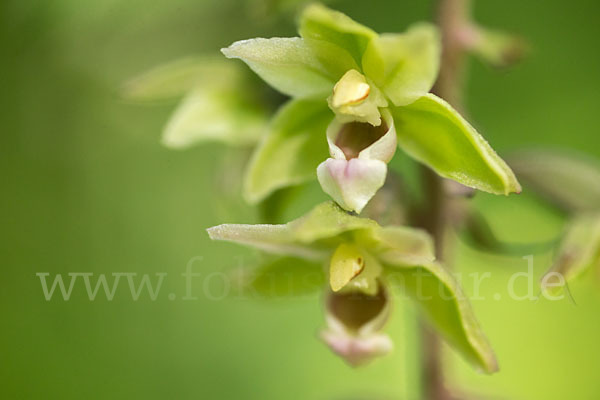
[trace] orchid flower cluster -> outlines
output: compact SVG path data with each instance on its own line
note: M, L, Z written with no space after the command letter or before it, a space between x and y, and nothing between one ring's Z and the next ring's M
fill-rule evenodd
M327 327L321 337L332 350L354 366L391 351L392 341L382 330L390 314L391 280L396 281L404 294L414 299L442 336L469 361L483 372L494 372L497 367L494 355L455 279L436 259L432 238L423 230L406 226L381 226L375 221L358 215L386 181L388 163L398 148L444 177L469 187L496 194L519 192L520 186L511 170L472 126L446 102L430 92L437 76L440 60L440 37L435 27L425 23L414 25L402 34L379 34L344 15L315 3L304 10L299 20L299 37L242 40L222 50L226 57L240 59L273 88L290 97L269 123L264 137L254 152L245 181L245 198L251 202L259 202L278 189L317 178L322 189L334 200L317 206L305 216L284 225L221 225L208 229L211 239L236 242L274 254L289 263L296 259L323 269L328 278L326 308Z
M154 102L177 97L183 98L163 130L162 144L177 150L211 140L238 147L256 146L244 178L243 193L247 202L280 206L276 191L315 179L334 201L321 204L302 217L284 225L220 225L207 230L212 239L237 242L275 255L275 260L255 269L256 275L250 283L254 290L272 286L273 274L289 283L290 274L303 290L326 287L326 326L321 335L324 342L351 365L359 365L390 351L394 344L382 330L391 313L392 286L398 286L403 294L414 299L441 335L475 367L488 373L497 370L495 357L455 279L435 257L433 239L423 230L405 226L383 226L359 215L385 182L389 164L397 148L446 179L444 186L449 214L448 226L484 251L511 253L511 246L495 238L484 218L466 204L464 196L476 189L495 194L508 194L522 190L512 171L480 135L453 107L430 91L437 77L440 60L440 38L436 27L425 23L415 24L404 33L380 34L338 12L317 4L306 7L299 19L299 37L243 40L221 50L227 57L243 60L252 70L218 56L187 57L155 68L125 83L123 97L133 101ZM551 294L561 292L573 279L599 271L600 261L600 163L584 156L537 149L514 154L509 161L532 192L536 192L566 214L567 220L554 265L541 279L541 288ZM464 50L495 67L508 67L527 53L527 44L520 37L465 21ZM291 98L281 106L282 98L252 77L251 70L280 93ZM394 208L402 211L404 199L379 196L395 203ZM383 220L386 212L372 214Z

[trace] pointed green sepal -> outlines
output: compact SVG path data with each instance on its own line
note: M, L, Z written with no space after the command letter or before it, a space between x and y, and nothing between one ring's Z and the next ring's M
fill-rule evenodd
M443 177L452 179L464 185L490 193L507 195L511 193L520 193L521 187L511 169L496 153L482 136L456 111L447 102L432 94L428 94L408 106L392 108L400 148L414 158L430 167Z
M495 355L476 318L469 302L454 277L442 266L436 263L431 263L415 267L405 267L401 261L395 265L388 260L389 271L388 278L398 285L401 291L406 294L416 302L432 324L451 346L461 354L464 358L481 371L488 373L496 372L498 367Z
M238 41L226 48L220 49L227 58L237 58L243 61L266 82L281 93L294 97L304 98L309 97L325 97L329 95L335 82L335 80L321 64L306 44L302 38L292 37L294 38L273 38L269 39L259 38Z

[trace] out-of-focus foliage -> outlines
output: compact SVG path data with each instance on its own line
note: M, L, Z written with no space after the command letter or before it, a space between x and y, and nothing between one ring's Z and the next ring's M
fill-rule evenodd
M515 168L535 192L568 214L570 220L564 230L563 237L552 268L541 278L542 288L551 292L559 292L570 281L590 269L597 270L600 266L600 162L582 154L553 150L530 150L519 152L510 158L516 163Z
M478 57L484 62L496 68L504 68L512 66L524 58L529 51L529 47L526 41L522 38L516 35L496 30L487 29L479 26L480 27L473 27L471 33L472 38L469 38L468 46L471 52Z
M555 150L530 150L528 151L521 151L511 156L510 161L512 166L520 177L536 192L549 201L568 212L577 212L596 211L600 209L600 161L592 159L584 154L578 154Z
M178 60L157 67L127 82L122 89L124 97L131 100L144 102L169 99L175 97L184 97L180 104L163 130L162 142L165 146L176 149L185 148L198 143L210 141L223 142L230 145L246 145L256 143L265 131L268 117L268 108L261 96L261 89L248 80L245 72L237 66L215 57L196 57Z
M542 277L542 289L554 292L560 291L565 285L568 282L584 273L586 270L594 268L597 274L600 267L600 214L581 214L574 218L569 223L565 230L564 234L554 265L547 274Z

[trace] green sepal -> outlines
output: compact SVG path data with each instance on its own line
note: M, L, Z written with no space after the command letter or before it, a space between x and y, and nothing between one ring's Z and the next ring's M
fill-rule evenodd
M364 52L371 40L377 37L377 33L365 26L351 19L351 18L340 12L332 10L320 4L312 4L307 7L301 15L299 25L299 33L307 42L310 46L311 41L322 41L330 43L348 52L351 56L360 69ZM342 61L347 64L345 59L337 60L318 47L312 47L319 58L326 64L334 64Z
M393 264L388 261L388 278L395 284L399 286L400 290L414 300L431 323L450 345L475 367L483 372L492 373L497 371L498 367L494 352L482 330L473 312L470 304L454 277L442 266L436 263L431 263L420 266L406 267L403 263Z
M391 108L396 126L399 147L414 158L430 167L443 177L452 179L464 185L490 193L507 195L514 192L519 193L521 188L513 172L508 166L496 153L487 142L465 119L446 102L433 94L428 94L408 106Z
M281 93L294 97L304 98L311 97L327 97L332 90L335 80L321 64L302 38L295 37L291 38L273 38L269 39L259 38L238 41L226 48L220 49L227 58L237 58L243 61L266 82Z

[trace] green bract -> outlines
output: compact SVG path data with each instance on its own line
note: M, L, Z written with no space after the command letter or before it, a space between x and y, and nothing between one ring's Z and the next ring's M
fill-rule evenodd
M387 165L397 145L410 155L442 175L474 188L497 194L507 194L520 191L520 187L512 171L479 134L450 105L429 92L435 82L440 60L440 38L435 26L422 23L409 28L405 34L379 34L340 13L317 4L306 8L300 19L299 37L290 38L254 39L237 42L221 51L229 58L239 58L274 88L293 98L275 118L264 142L257 150L247 175L246 198L258 202L276 189L311 179L318 166L318 178L324 190L345 209L359 213L385 181ZM331 158L325 161L315 155L324 153L328 142ZM309 104L310 111L303 110L302 104ZM324 136L328 124L327 141Z
M382 227L373 220L348 214L333 202L327 202L316 207L306 215L285 225L220 225L207 230L212 239L230 241L255 247L271 253L301 258L310 263L323 266L329 278L328 328L323 337L330 346L352 364L362 363L372 356L383 354L389 349L389 343L379 332L387 316L389 296L386 282L391 281L397 283L401 290L416 301L440 332L465 358L484 371L493 372L497 369L494 355L477 322L466 299L452 275L435 261L432 241L428 234L418 229L396 226Z

